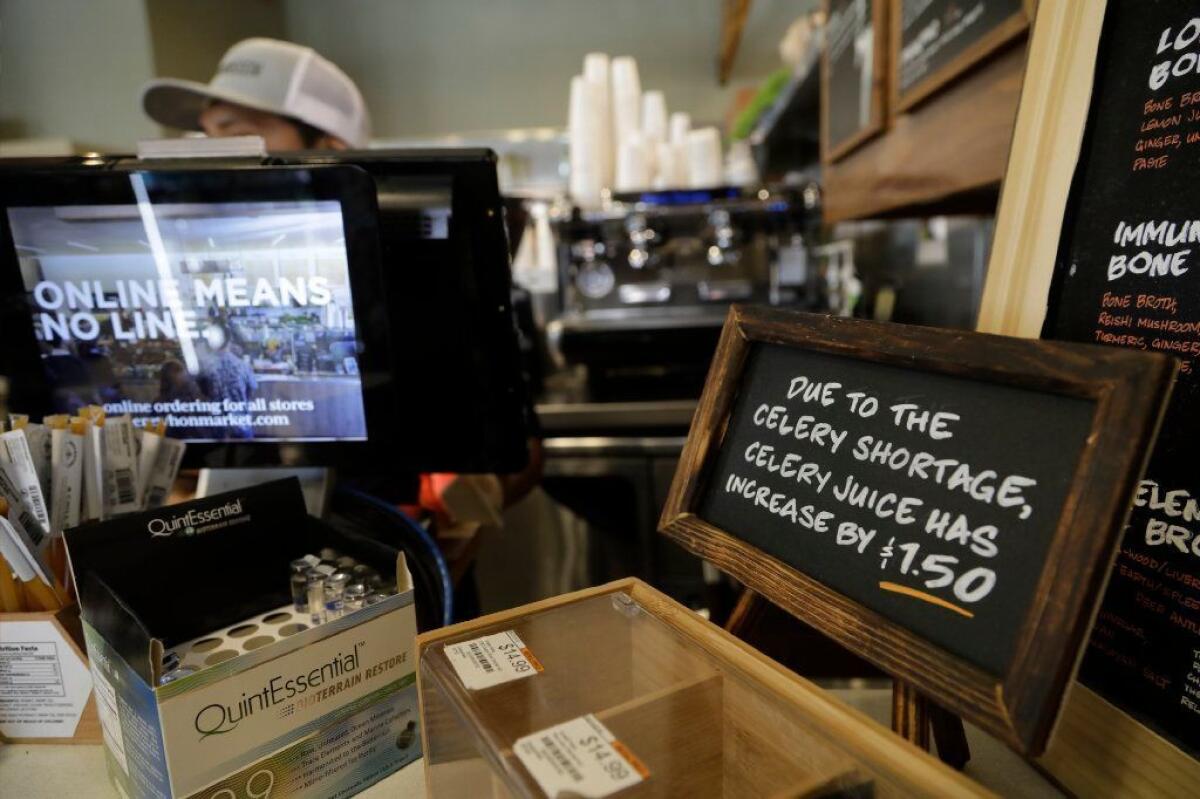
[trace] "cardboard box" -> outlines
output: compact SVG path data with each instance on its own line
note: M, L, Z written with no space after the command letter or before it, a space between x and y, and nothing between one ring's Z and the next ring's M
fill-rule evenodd
M338 797L352 795L420 756L414 650L416 624L411 583L402 554L378 542L332 529L306 514L299 484L293 478L66 532L68 550L80 593L86 639L111 779L127 797ZM291 560L328 546L376 568L386 578L395 570L399 592L381 602L316 626L293 619L287 569ZM204 669L162 685L164 651L202 637L212 652Z

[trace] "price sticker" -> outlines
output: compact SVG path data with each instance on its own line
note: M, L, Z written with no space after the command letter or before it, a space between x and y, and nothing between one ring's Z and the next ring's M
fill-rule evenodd
M468 690L479 690L535 675L543 671L543 667L530 650L516 633L512 630L446 646L444 651L459 678Z
M578 796L587 799L600 799L642 782L650 776L648 768L591 713L518 739L513 750L547 797Z

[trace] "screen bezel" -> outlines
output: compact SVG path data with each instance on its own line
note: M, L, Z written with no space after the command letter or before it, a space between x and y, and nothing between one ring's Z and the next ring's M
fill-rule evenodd
M237 440L218 442L188 442L184 467L240 467L262 465L320 464L328 467L351 463L380 452L383 444L391 439L389 409L394 391L386 310L379 301L382 293L375 184L366 171L354 166L291 166L231 168L198 164L191 168L156 169L151 167L117 171L41 168L0 171L0 333L0 372L10 377L9 408L36 416L52 408L49 382L43 367L7 212L7 208L82 205L137 205L130 176L141 175L153 203L213 203L306 200L340 202L358 347L358 359L366 424L366 440L317 441Z
M272 154L272 163L313 165L351 163L365 169L375 182L378 193L385 196L394 181L434 182L449 192L451 215L447 243L459 274L459 303L468 303L469 317L455 333L471 358L459 365L475 378L457 389L483 399L463 409L463 422L453 430L411 423L415 416L414 392L438 391L443 398L455 395L443 385L426 382L430 357L418 358L407 341L394 341L394 373L422 377L422 381L396 392L399 424L410 423L404 427L405 446L390 459L394 468L425 472L500 473L518 472L528 465L527 437L537 434L536 417L525 412L533 407L522 372L511 299L511 271L503 202L498 184L495 153L486 149L469 149L325 151ZM439 297L446 284L415 281L414 275L398 272L394 266L407 262L429 242L415 241L390 229L386 195L380 205L380 252L386 304L392 314L417 314L416 303L425 303L427 292ZM433 336L421 345L426 356L437 356L442 343Z

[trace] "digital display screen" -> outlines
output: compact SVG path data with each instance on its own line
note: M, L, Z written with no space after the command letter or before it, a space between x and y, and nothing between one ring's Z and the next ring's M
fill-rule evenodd
M367 440L367 430L341 203L327 200L169 204L140 201L136 204L11 207L7 211L30 313L55 412L74 413L81 405L101 404L109 415L131 414L136 426L166 420L169 435L198 442L248 441L295 442Z

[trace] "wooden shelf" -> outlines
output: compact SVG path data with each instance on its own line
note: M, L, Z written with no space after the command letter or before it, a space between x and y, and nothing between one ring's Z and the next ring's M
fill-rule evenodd
M887 131L834 163L824 166L824 218L827 223L885 216L951 213L992 213L995 209L1008 155L1024 71L1027 38L1022 36L986 63L904 113L891 117Z

